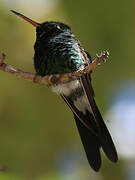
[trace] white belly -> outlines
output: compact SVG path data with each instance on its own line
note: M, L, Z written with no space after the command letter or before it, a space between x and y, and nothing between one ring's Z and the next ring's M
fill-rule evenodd
M65 96L69 96L73 91L74 90L80 87L81 87L81 85L79 81L80 80L75 80L67 83L61 84L55 85L57 86L52 86L52 90L57 93L60 94L64 94Z
M60 84L55 86L52 86L52 90L58 94L62 94L66 96L68 96L76 89L82 86L81 85L81 84L79 80L75 80L64 84ZM90 107L88 103L88 101L85 95L86 94L82 95L83 96L79 97L75 100L73 102L76 108L84 114L86 114L86 110L89 110L90 112Z

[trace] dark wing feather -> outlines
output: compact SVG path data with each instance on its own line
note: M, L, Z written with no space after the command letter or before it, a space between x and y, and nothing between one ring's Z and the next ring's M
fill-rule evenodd
M101 161L100 150L101 144L100 142L96 130L97 132L97 128L94 119L93 115L88 111L87 111L86 115L85 115L78 110L74 105L72 101L69 97L65 97L64 95L61 95L64 100L73 112L77 127L82 141L82 143L84 147L87 157L89 163L92 168L96 171L98 171L101 165Z
M74 115L74 116L76 123L81 139L82 143L84 147L85 152L89 163L92 168L96 171L98 171L100 169L101 165L101 158L100 151L101 143L99 141L98 137L96 136L84 126L75 114Z
M77 117L84 126L90 131L94 134L96 135L94 136L98 136L97 129L96 125L93 120L93 115L88 113L89 115L89 116L87 119L86 116L75 107L72 100L68 97L65 96L61 94L61 96L70 108L74 114L74 115L78 116Z
M103 120L101 115L95 102L93 94L91 92L93 91L90 78L88 74L86 74L81 77L81 79L82 85L86 95L88 99L88 101L92 110L94 117L98 130L99 138L101 142L102 147L107 157L113 162L117 162L118 158L116 150L110 134Z

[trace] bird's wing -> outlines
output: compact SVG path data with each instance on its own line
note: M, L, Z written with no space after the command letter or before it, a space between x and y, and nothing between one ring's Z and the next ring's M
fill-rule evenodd
M93 115L89 112L87 110L87 113L85 115L75 107L73 102L71 98L70 100L70 97L67 97L63 95L61 95L64 100L73 112L77 127L82 141L83 146L87 156L88 161L91 167L96 171L98 171L101 165L101 161L100 150L101 144L98 137L97 130L94 119Z
M99 111L95 101L94 98L93 93L90 93L94 91L93 90L91 83L91 80L89 74L84 74L81 78L81 82L86 96L88 100L89 104L93 114L95 122L97 126L97 128L98 136L101 142L101 145L107 157L113 162L117 162L118 158L116 150L110 134L105 124Z

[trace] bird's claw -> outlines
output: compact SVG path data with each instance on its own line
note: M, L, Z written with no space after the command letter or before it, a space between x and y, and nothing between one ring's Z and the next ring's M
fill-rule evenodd
M98 59L102 59L105 63L109 57L109 53L106 49L106 51L101 51L101 53L100 54L96 54L96 56Z

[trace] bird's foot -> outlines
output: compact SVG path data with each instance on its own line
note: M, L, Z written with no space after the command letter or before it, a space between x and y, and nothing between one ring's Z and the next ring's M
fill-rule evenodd
M101 51L100 54L96 54L96 56L99 60L103 60L105 63L109 57L109 53L106 49L106 51Z

